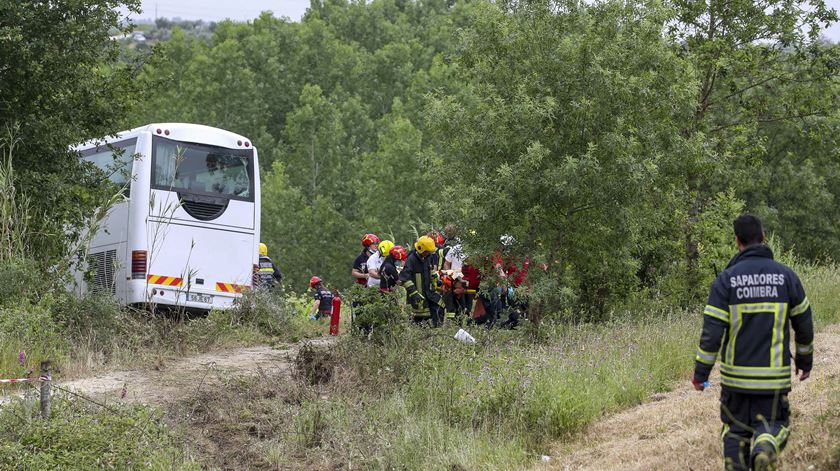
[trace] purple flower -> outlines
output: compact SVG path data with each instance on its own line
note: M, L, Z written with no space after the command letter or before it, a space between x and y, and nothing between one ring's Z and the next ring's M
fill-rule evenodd
M26 354L23 350L19 352L18 359L20 365L23 366L25 365L26 358Z

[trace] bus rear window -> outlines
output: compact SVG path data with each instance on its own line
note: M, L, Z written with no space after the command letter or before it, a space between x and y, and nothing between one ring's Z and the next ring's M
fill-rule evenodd
M153 165L152 186L156 188L190 194L198 194L253 201L253 165L252 150L238 150L192 143L181 142L155 136L153 142Z

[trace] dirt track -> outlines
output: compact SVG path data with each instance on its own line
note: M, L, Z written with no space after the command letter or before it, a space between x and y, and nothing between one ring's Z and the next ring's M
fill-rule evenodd
M160 404L181 399L195 393L201 389L210 386L221 377L228 378L256 375L259 369L268 372L289 371L302 343L279 349L266 346L260 346L218 351L190 357L172 359L153 369L113 371L102 375L65 382L58 380L55 384L61 388L108 401L113 400L147 404ZM320 338L310 342L317 344L332 342L331 338Z
M558 446L551 452L551 461L537 465L538 470L677 470L718 470L722 468L719 440L720 427L718 399L720 392L716 367L712 389L702 392L694 391L687 380L671 392L654 395L648 402L595 423L576 441ZM833 400L836 407L840 376L840 325L833 325L815 337L815 363L811 378L804 382L794 379L794 388L790 396L792 412L792 431L788 446L782 456L785 469L821 469L808 466L815 449L831 445L827 437L818 435L820 417L828 411Z

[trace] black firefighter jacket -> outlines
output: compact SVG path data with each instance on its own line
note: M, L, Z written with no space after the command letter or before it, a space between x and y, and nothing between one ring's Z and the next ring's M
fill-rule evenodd
M787 393L791 387L791 366L790 331L791 326L795 334L797 368L806 371L811 371L813 352L813 326L810 306L799 278L789 267L775 261L771 249L764 245L751 245L734 257L726 268L714 281L704 313L703 328L698 351L695 356L695 381L706 382L719 353L721 357L721 380L723 388L750 394L762 394Z
M403 269L400 273L399 279L401 283L405 288L410 300L415 293L428 302L432 304L443 305L442 296L437 292L433 283L432 273L432 260L430 255L424 259L420 257L416 250L412 250L408 255Z

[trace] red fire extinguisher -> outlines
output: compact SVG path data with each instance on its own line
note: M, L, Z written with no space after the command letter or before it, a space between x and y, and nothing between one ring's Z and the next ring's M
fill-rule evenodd
M332 313L330 325L330 335L335 336L339 335L339 323L340 317L341 299L337 294L332 301Z

